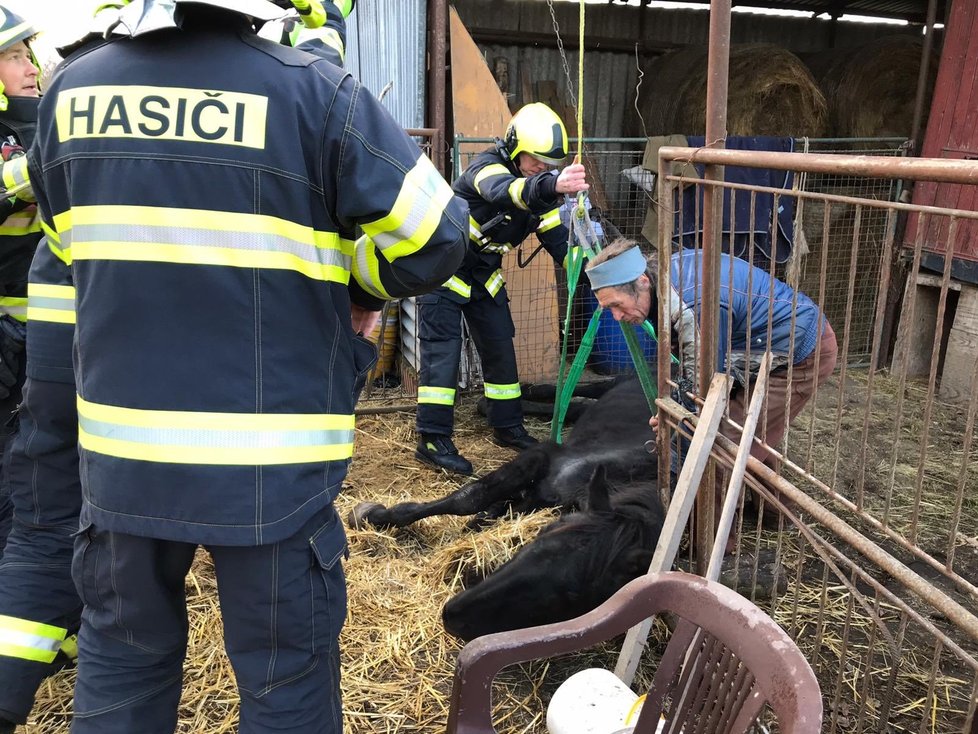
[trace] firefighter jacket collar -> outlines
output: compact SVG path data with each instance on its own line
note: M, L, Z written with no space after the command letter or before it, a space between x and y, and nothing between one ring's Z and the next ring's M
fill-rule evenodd
M26 97L8 96L8 107L6 111L0 115L0 120L11 120L29 123L36 123L40 97Z

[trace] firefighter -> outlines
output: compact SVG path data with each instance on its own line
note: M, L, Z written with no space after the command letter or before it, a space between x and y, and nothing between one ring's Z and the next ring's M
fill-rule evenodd
M385 299L419 294L450 277L464 256L465 207L381 105L349 76L322 59L257 38L252 22L277 19L282 12L267 0L140 0L121 12L126 38L77 55L64 64L40 109L44 127L29 155L29 170L52 250L67 267L76 295L75 373L83 502L72 570L83 608L72 731L107 731L174 732L186 642L184 578L199 544L214 558L227 649L241 694L240 731L332 732L341 730L337 637L346 613L343 528L333 508L352 453L354 394L376 359L376 349L357 332L370 332Z
M27 276L33 254L41 235L40 221L34 204L21 198L11 197L0 200L0 326L0 457L4 454L8 442L17 429L17 406L20 402L24 376L22 354L24 346L27 298ZM40 69L29 44L38 29L0 4L0 157L5 162L22 157L34 138L38 110ZM2 555L11 524L12 510L6 481L0 480L0 557Z
M43 242L35 256L29 280L27 376L20 413L22 429L11 442L9 476L15 519L6 563L0 565L0 637L30 639L32 644L0 647L0 734L7 734L28 718L40 681L75 660L81 604L70 575L74 533L78 530L81 493L78 471L77 420L73 397L75 393L71 351L74 319L74 289L70 284L70 271ZM327 2L321 17L322 28L287 35L284 44L300 43L302 48L335 63L341 63L345 39L345 16L352 8L352 2L343 9ZM105 30L111 27L128 0L113 0L98 7L90 33L58 50L65 59L77 50L101 42ZM26 176L15 169L27 159L13 159L4 170L20 196L34 199Z
M501 268L503 255L521 244L533 231L558 265L563 263L567 253L568 232L560 218L559 208L561 196L587 190L583 165L569 165L556 176L554 170L568 154L567 132L560 118L545 104L533 103L520 108L509 123L504 140L497 140L495 146L477 155L453 185L456 194L467 202L470 208L468 249L463 264L439 290L418 299L419 315L420 367L416 429L420 437L415 454L420 461L461 474L472 474L472 464L459 453L452 440L454 409L462 343L462 315L474 340L481 361L489 424L497 444L522 449L538 442L524 428L514 343L515 329Z

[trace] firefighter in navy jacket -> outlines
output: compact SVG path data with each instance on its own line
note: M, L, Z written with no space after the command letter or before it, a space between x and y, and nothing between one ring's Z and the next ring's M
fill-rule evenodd
M483 372L488 421L498 444L524 449L537 441L524 428L513 336L515 332L502 272L502 257L534 232L555 261L562 265L567 253L568 233L560 218L559 207L561 196L588 189L582 164L569 165L557 176L550 170L568 156L567 133L559 117L548 106L536 102L519 109L508 126L505 139L478 155L453 185L456 194L469 204L469 242L465 260L455 274L436 291L418 299L419 313L420 367L417 417L418 445L415 455L419 460L462 474L471 474L471 463L460 455L451 438L462 341L461 319L463 314L479 354Z
M257 38L250 21L275 19L281 11L263 0L216 0L168 3L142 0L122 11L122 25L131 36L76 54L57 74L40 115L51 122L30 154L30 175L54 255L68 267L76 296L75 375L83 503L72 573L83 601L73 731L173 732L186 639L183 585L197 544L205 545L214 559L229 654L241 694L240 731L334 732L340 729L337 638L346 610L342 565L346 536L332 506L352 454L353 410L358 380L371 368L377 352L357 331L372 325L384 299L422 293L452 275L464 254L465 208L392 118L354 80L318 57Z
M20 402L24 376L22 355L25 337L27 275L31 260L41 236L40 219L32 202L17 196L0 197L0 458L5 451L10 437L15 433L17 424L17 407ZM29 44L37 29L24 19L0 5L0 157L3 162L20 160L33 141L37 117L40 70ZM0 481L0 557L10 529L12 512L5 481Z

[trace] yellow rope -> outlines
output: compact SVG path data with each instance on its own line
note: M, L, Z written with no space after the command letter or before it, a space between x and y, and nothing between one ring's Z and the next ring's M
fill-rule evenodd
M579 50L577 107L576 112L578 147L576 162L581 164L583 160L583 109L584 87L584 52L585 16L585 0L579 0ZM584 201L585 193L579 191L577 199L576 216L582 219L586 216Z

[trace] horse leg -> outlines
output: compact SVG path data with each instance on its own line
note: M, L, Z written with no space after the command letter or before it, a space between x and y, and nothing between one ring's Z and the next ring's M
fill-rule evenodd
M377 503L361 503L356 506L347 520L351 526L359 529L368 524L380 527L404 527L424 518L436 515L452 515L461 516L475 514L501 501L516 498L524 487L546 474L549 467L549 455L546 443L523 451L514 459L485 477L469 483L441 499L428 502L405 502L387 508Z

